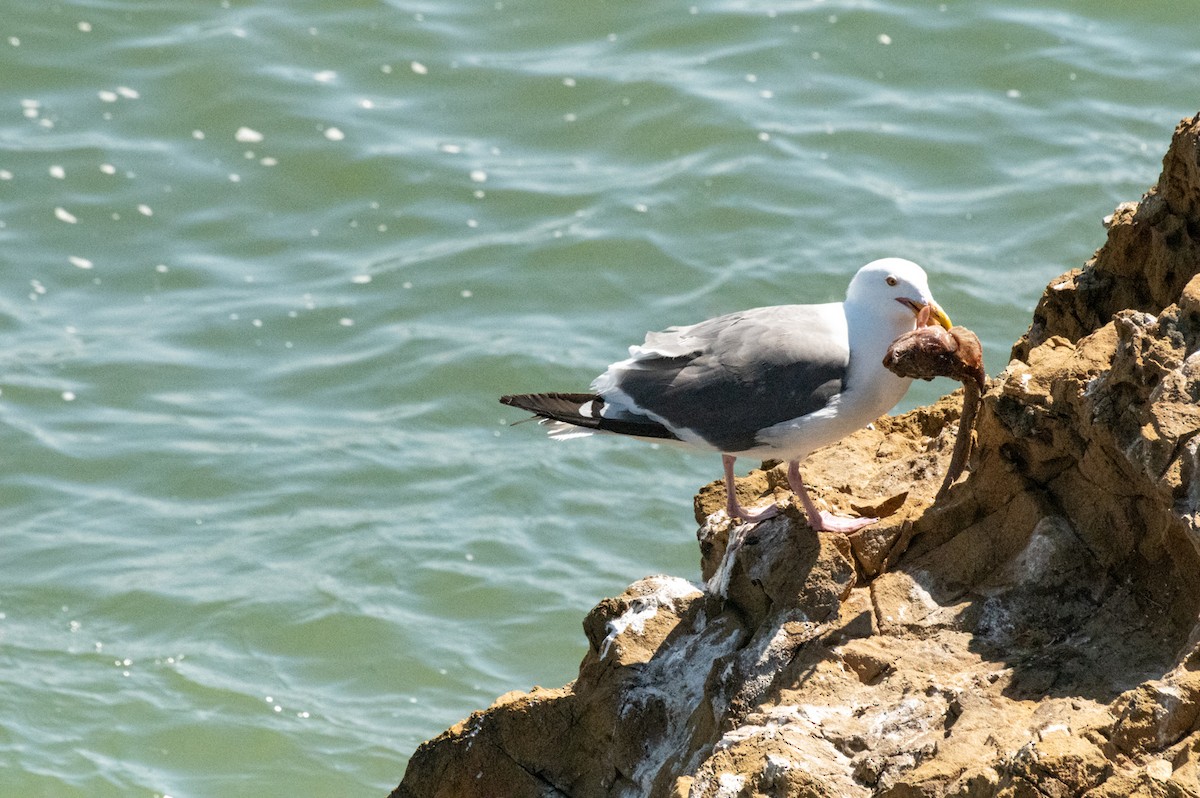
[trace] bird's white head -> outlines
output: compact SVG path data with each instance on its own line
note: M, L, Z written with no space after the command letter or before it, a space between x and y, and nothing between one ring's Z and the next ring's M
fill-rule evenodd
M930 307L930 319L947 329L952 326L950 319L933 299L924 270L915 263L901 258L885 258L871 262L859 269L851 281L847 290L846 305L880 320L895 323L895 329L911 329L920 310L926 306Z

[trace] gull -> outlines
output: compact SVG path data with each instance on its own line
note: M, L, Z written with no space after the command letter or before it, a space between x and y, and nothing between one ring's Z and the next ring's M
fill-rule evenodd
M786 460L788 483L804 509L808 523L814 530L851 533L879 519L838 516L817 508L801 479L800 464L814 452L870 424L901 400L913 380L892 374L882 364L890 344L899 336L916 328L920 311L947 330L952 322L932 297L924 270L912 261L892 257L868 262L851 278L844 302L760 307L647 334L642 344L629 347L629 358L613 363L592 384L590 393L537 393L502 396L500 402L531 412L547 426L551 438L564 439L605 432L722 454L728 517L755 524L780 512L775 502L759 510L746 510L736 499L733 466L737 457Z

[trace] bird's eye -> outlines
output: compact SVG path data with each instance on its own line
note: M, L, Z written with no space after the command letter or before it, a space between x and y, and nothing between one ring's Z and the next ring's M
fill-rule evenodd
M888 275L886 278L886 282L888 286L892 286L893 287L897 285L898 281L896 277L892 275Z

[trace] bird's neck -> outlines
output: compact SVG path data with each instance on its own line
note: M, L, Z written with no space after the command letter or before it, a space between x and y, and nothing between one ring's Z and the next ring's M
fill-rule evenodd
M913 380L899 377L882 368L882 361L891 343L901 335L915 328L915 321L909 313L882 318L864 313L855 314L855 309L847 306L848 339L851 353L846 380L852 387L844 400L863 404L875 409L875 415L882 415L902 399ZM863 378L870 373L872 378Z

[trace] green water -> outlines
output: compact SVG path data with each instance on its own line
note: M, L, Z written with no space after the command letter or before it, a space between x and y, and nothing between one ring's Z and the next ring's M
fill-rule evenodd
M772 2L635 3L108 0L0 3L0 529L0 796L334 796L386 794L418 744L505 691L568 682L585 650L579 621L593 604L649 572L698 578L690 505L695 488L720 474L718 460L613 439L554 444L494 400L502 392L579 389L645 331L762 303L837 300L856 266L887 253L920 261L949 314L982 336L991 373L999 371L1048 278L1082 263L1103 240L1100 218L1153 184L1174 123L1200 108L1200 46L1188 4L1105 2L1014 3ZM903 407L927 402L953 386L934 382L913 390Z

